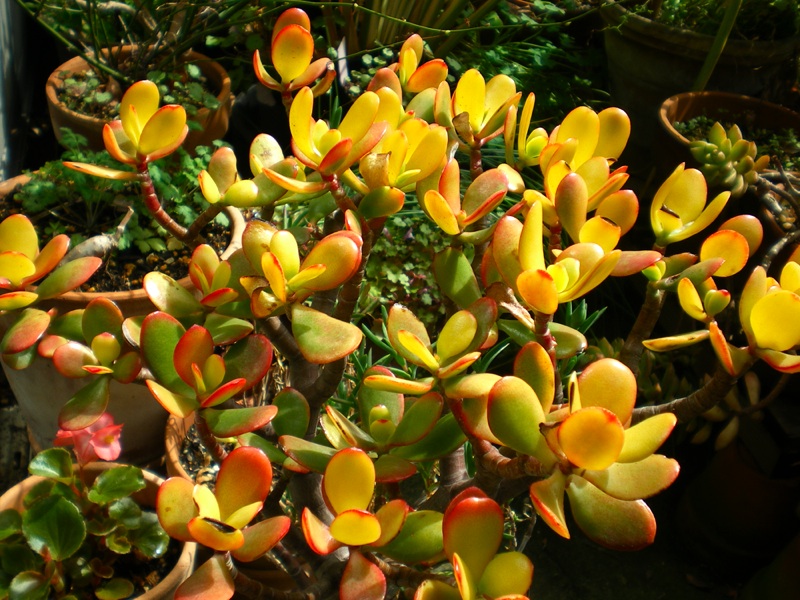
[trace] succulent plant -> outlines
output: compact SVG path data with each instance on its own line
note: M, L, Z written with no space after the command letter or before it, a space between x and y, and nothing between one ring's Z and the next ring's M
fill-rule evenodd
M690 143L690 151L694 159L700 163L700 170L706 178L709 187L729 190L734 198L741 196L748 186L755 183L758 172L766 167L770 158L765 155L757 158L757 148L754 142L743 139L739 126L734 124L726 131L722 124L715 122L709 130L706 140L697 140Z

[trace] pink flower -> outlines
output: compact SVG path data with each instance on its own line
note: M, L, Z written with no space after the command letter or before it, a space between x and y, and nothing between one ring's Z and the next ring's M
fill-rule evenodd
M69 431L60 429L57 433L54 442L55 446L74 445L74 451L80 465L84 465L99 459L110 461L116 460L121 452L120 438L122 425L114 425L113 416L109 413L105 413L95 422L86 428L79 430Z

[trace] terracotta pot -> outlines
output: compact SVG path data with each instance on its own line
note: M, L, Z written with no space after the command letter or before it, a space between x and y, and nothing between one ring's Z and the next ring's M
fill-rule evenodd
M674 123L687 121L698 116L706 116L719 121L731 120L746 124L751 127L775 130L790 129L800 132L800 114L783 106L745 95L715 91L679 93L668 98L661 103L658 113L658 128L655 147L657 163L660 170L666 174L670 173L679 163L684 162L689 166L699 166L689 151L690 141L675 129Z
M181 553L173 569L152 589L137 597L141 600L162 600L172 599L179 585L190 575L194 568L197 543L190 542L182 545ZM7 491L0 498L0 511L11 508L22 510L24 496L37 484L45 479L38 476L30 476ZM146 487L132 496L142 507L154 509L159 486L163 482L162 478L148 471L143 470ZM87 465L84 469L86 483L91 483L103 471L120 465L119 464L98 462Z
M617 4L603 5L601 13L607 25L603 35L608 63L609 83L612 103L628 112L632 122L631 145L636 146L632 151L632 156L652 148L658 108L663 99L691 89L713 42L713 37L662 24L631 12ZM796 80L800 37L774 41L753 41L729 40L705 89L726 91L780 101L789 97L792 85Z
M196 63L204 75L218 92L219 107L213 111L202 107L192 119L201 125L199 129L191 129L182 147L190 153L197 145L210 145L214 140L221 139L227 131L232 104L231 85L230 77L221 64L200 53L190 51L186 62ZM66 127L87 138L89 149L102 151L105 147L102 138L102 132L105 120L79 113L67 107L58 100L58 91L62 88L65 74L81 73L90 70L88 63L82 57L74 57L61 65L51 73L46 84L46 97L53 130L58 142L62 139L61 128ZM124 46L118 55L123 58L132 51L130 46ZM120 89L118 99L123 95Z
M62 406L88 382L82 379L76 380L61 376L50 361L37 356L28 368L16 371L3 362L2 366L29 430L32 446L39 449L51 447L58 428L57 419ZM144 385L124 384L112 381L108 411L114 416L115 423L123 423L121 460L128 464L147 465L162 459L164 452L164 429L168 415L155 400ZM126 292L94 293L71 292L40 306L46 309L55 308L61 314L85 307L91 300L103 296L115 302L126 317L147 314L155 309L143 289ZM240 212L232 209L229 213L232 220L232 242L222 256L227 257L240 247L244 220ZM186 277L177 282L187 289L191 288L191 281ZM4 332L3 320L0 316L0 337Z

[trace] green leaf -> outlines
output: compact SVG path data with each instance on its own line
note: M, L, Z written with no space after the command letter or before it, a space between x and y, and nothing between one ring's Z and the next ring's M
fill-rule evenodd
M271 405L261 405L259 406L217 410L209 409L204 409L203 414L208 424L210 431L217 437L222 438L231 437L254 431L268 424L276 414L277 408Z
M421 440L413 444L392 449L390 453L410 461L423 461L435 459L450 453L466 441L466 437L451 412L439 419L430 432Z
M95 257L83 257L71 261L65 264L54 271L38 286L36 291L40 299L47 299L55 297L72 290L80 286L87 281L102 264L102 259Z
M31 474L56 480L65 483L70 483L73 479L73 466L70 454L65 448L49 448L39 453L33 458L29 464L28 469Z
M7 509L0 512L0 540L4 540L13 535L21 532L22 522L21 516L19 510L13 509Z
M12 580L9 589L9 600L45 600L49 597L50 591L50 586L49 579L42 574L35 572L27 571L19 574Z
M422 510L409 513L399 533L387 544L381 547L381 553L394 559L409 564L424 562L430 562L442 556L444 552L442 525L443 514L435 511Z
M94 591L95 595L98 600L119 600L130 597L134 590L134 586L132 582L128 580L120 578L114 578L110 580L102 582Z
M114 520L118 521L128 529L134 529L140 526L142 511L139 505L131 498L127 496L112 502L109 506L109 516Z
M297 390L290 388L285 388L277 394L273 400L273 405L277 407L278 411L272 422L274 430L278 436L287 435L298 437L305 435L310 419L310 408L308 403L304 396Z
M163 556L166 551L171 539L161 526L156 515L151 512L144 512L141 517L140 526L136 529L129 532L129 536L133 545L148 558L157 558Z
M361 342L363 334L356 326L350 323L341 321L311 308L298 304L292 304L291 309L292 332L300 350L305 358L310 362L317 364L327 364L343 358L355 350Z
M23 531L30 546L37 552L41 553L47 550L54 560L60 561L72 556L80 547L86 537L86 527L83 516L77 506L62 496L51 496L42 499L33 504L23 515Z
M97 504L105 504L127 496L146 487L141 468L126 465L112 468L102 472L95 480L88 494L89 500Z
M459 308L466 308L481 297L480 289L469 261L461 251L453 248L447 248L434 257L433 268L436 279L444 294L456 303Z
M59 414L58 420L60 428L71 430L78 430L86 428L96 422L105 411L109 401L111 376L103 375L98 377L82 388L63 406Z

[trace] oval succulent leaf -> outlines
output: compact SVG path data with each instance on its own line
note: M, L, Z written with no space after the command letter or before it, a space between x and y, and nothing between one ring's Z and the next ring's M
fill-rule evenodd
M502 509L497 503L475 488L468 488L452 500L445 514L442 526L445 552L450 559L457 553L470 572L480 577L499 549L502 539L504 518Z
M308 307L294 303L291 307L292 332L303 355L309 361L316 364L325 364L330 363L346 356L355 350L361 342L363 335L361 331L353 324L341 321Z
M617 416L609 410L596 406L590 406L573 413L562 422L558 429L558 441L564 453L571 463L581 468L599 470L607 468L617 460L624 443L624 430Z
M540 402L534 390L523 380L512 376L502 378L492 388L488 396L487 417L491 430L503 444L523 454L534 455L539 447L544 441L539 432L539 424L544 422L545 416Z
M644 548L654 541L656 526L655 518L643 500L628 501L620 500L609 496L583 478L571 476L567 490L572 514L581 530L591 539L601 545L610 549L630 551Z
M326 467L323 479L323 490L326 498L334 513L338 514L351 509L365 510L370 504L374 492L375 480L375 468L373 462L365 452L356 448L348 448L338 452L331 458Z
M679 466L676 460L659 455L653 454L637 462L615 463L606 469L599 471L586 470L579 473L582 477L610 496L622 500L637 500L650 497L665 489L675 480L679 472Z

